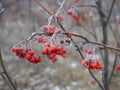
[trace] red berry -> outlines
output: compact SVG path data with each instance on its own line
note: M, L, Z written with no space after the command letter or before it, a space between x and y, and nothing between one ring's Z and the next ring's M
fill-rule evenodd
M12 48L11 51L14 52L15 52L15 48Z
M29 60L31 58L30 54L26 54L25 58Z
M57 55L54 53L53 53L49 56L54 57Z
M78 15L77 14L73 14L72 16L75 20L79 21L80 19Z
M33 62L35 61L35 58L33 56L30 61Z
M53 58L52 61L54 64L57 60L57 58Z
M64 41L62 40L61 39L60 44L64 44Z
M120 70L120 64L117 64L115 68L116 70Z
M21 53L25 56L26 55L26 51L25 50Z
M35 59L38 63L39 62L41 61L40 57L37 57L36 55Z
M72 15L73 9L69 9L68 11L67 9L67 14L70 15Z
M63 21L64 20L62 16L60 16L62 15L58 16L58 20L61 21Z
M34 55L34 51L32 50L30 50L29 53L32 57Z
M89 54L93 54L93 50L91 49L85 48L85 52Z

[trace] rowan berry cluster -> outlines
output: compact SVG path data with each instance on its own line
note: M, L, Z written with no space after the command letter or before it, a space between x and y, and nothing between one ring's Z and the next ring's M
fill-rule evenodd
M71 8L67 10L67 14L71 16L73 17L71 18L73 18L77 21L81 20L80 19L80 18L76 12L75 9Z
M85 59L83 60L82 61L82 65L87 68L89 69L93 69L91 70L96 69L103 69L103 65L102 65L97 61L99 60L94 60L90 59L90 60Z
M57 29L53 26L49 25L43 27L43 32L47 33L44 35L48 36L52 36L54 33L54 31L55 33Z
M52 60L52 62L56 62L57 60L56 56L59 55L63 57L65 57L66 51L67 50L63 50L65 49L58 47L60 46L55 45L53 46L49 46L51 47L46 46L44 50L42 50L42 53L43 55L47 55L48 58Z
M88 46L83 50L85 51L87 56L86 57L86 58L82 60L82 65L87 68L89 69L93 69L91 70L96 69L103 69L103 65L99 63L98 58L95 51L95 47L88 45L90 46Z
M40 62L41 62L41 58L39 56L35 55L34 51L29 49L25 49L21 47L16 47L18 48L14 47L12 49L12 53L13 51L16 55L17 56L20 58L24 58L28 61L32 63L36 64Z

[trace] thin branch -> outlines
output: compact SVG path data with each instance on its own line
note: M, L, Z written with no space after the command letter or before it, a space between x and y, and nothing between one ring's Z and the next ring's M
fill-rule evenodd
M89 72L94 79L98 84L101 89L104 90L103 86L101 84L94 75L90 69L88 69Z
M4 75L4 72L1 72L0 74L4 80L10 88L12 90L12 88L10 84Z
M17 89L11 79L7 72L7 71L3 62L1 52L0 50L0 60L1 66L3 70L5 75L6 75L6 77L10 83L14 90L18 90Z
M115 4L116 0L113 0L109 13L106 21L106 25L109 21L113 10L113 8Z
M113 76L116 64L117 60L117 53L114 60L114 62L111 74L110 73L109 83L110 83Z
M43 7L43 11L44 9L49 15L53 15L52 11L51 13L50 11L51 10L49 10L38 0L34 0L42 9Z

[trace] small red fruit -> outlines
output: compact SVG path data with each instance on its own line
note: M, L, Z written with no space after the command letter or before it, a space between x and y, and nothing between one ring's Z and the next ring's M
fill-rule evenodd
M34 55L34 51L32 50L30 50L29 53L32 57Z
M57 60L57 58L53 58L52 61L54 64Z
M30 54L26 54L25 58L29 60L31 58Z

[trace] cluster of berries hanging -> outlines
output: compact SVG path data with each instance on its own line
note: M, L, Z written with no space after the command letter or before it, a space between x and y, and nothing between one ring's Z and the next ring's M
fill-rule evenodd
M73 16L71 17L77 21L81 20L80 19L80 18L77 13L75 9L71 8L67 10L67 14L71 16Z
M43 27L43 32L47 34L44 35L48 36L52 36L57 30L58 29L53 26L49 25Z
M53 62L56 62L57 61L57 57L55 56L59 56L57 55L64 57L66 56L66 50L60 46L56 45L51 45L50 42L52 42L53 34L54 36L55 32L59 30L59 29L55 27L50 25L47 25L42 27L43 31L42 34L34 33L30 37L27 42L23 44L21 43L12 48L12 53L13 51L16 55L17 56L20 58L23 58L32 63L38 64L37 63L41 62L41 58L40 57L36 55L34 51L30 49L27 49L27 45L25 44L27 44L33 39L37 41L39 43L45 46L45 47L42 51L41 53L44 55L46 55L48 58L49 59ZM64 44L64 40L62 44L60 40L59 42L61 45ZM68 40L66 40L66 43L70 43L70 41ZM25 48L22 48L23 47Z
M24 58L28 61L32 63L36 64L40 62L41 62L41 58L39 56L35 55L34 51L29 49L25 49L20 47L15 48L17 47L13 47L12 49L12 53L13 51L16 55L17 56L20 58Z
M67 50L63 50L65 49L59 47L55 45L53 46L48 46L50 47L46 46L44 50L42 50L42 54L44 55L48 55L47 56L52 62L56 62L57 60L56 56L59 55L63 57L65 57L66 51Z
M90 60L85 59L83 60L82 61L82 65L87 68L89 69L93 69L91 70L96 69L103 69L103 65L102 65L97 61L99 60L94 60L90 59Z
M85 48L85 52L86 52L88 58L82 60L82 65L87 68L89 69L93 69L91 70L96 69L103 69L103 65L99 63L98 59L96 59L94 58L95 54L94 56L95 49L94 51L91 47L91 49L87 48Z

